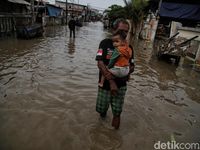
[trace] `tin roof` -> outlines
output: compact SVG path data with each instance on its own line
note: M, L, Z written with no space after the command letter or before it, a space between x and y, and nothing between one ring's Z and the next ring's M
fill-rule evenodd
M8 0L9 2L21 4L28 5L32 5L24 0Z

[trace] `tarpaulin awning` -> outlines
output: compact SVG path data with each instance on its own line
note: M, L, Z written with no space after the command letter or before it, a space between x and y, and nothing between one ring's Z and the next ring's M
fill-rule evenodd
M50 5L46 5L48 11L48 15L52 17L55 17L60 15L62 11L62 8L54 7Z
M188 4L184 3L162 2L159 13L161 17L166 17L179 20L185 20L200 21L200 5Z
M47 7L49 17L50 16L51 16L55 17L60 15L62 11L62 8L54 7L50 5L46 5Z
M7 0L10 2L20 4L27 5L31 5L31 4L23 0Z

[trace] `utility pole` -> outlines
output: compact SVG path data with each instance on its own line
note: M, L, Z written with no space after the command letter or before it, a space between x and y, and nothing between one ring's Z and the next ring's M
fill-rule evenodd
M159 14L160 10L162 4L162 0L160 0L159 2L158 11Z
M34 8L34 0L29 1L31 2L31 11L32 17L31 15L32 19L31 17L31 23L32 25L35 21Z
M66 24L67 26L68 18L68 4L67 0L66 1Z

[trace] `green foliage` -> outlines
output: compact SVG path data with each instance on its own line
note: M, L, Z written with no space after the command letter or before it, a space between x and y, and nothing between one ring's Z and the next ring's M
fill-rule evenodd
M148 9L147 11L146 9L148 5L148 1L150 0L130 0L128 1L124 0L124 1L126 5L127 6L123 7L118 5L113 5L111 6L106 10L103 12L108 14L107 15L109 18L111 22L117 18L126 18L130 19L136 24L140 22L145 18L148 13Z
M126 2L128 1L125 1L126 5L125 8L127 16L129 19L134 20L132 21L136 24L144 19L144 18L147 14L148 13L146 9L146 8L148 5L148 0L129 0L131 1Z
M124 7L117 5L113 5L108 8L104 13L106 13L109 19L111 25L113 21L118 18L125 18L130 20L131 26L131 33L137 35L135 34L137 29L137 28L141 26L141 23L147 15L148 13L148 8L147 10L148 2L150 0L124 0L125 3L125 7Z
M108 14L107 15L111 21L111 22L116 19L119 18L127 18L126 13L126 9L125 11L124 7L117 5L113 5L111 6L106 10L103 12Z
M130 42L132 39L137 39L142 28L142 21L144 20L148 13L148 4L149 0L124 0L124 2L126 6L124 8L126 11L126 15L129 20L130 20L131 26L130 35L130 40L129 38Z

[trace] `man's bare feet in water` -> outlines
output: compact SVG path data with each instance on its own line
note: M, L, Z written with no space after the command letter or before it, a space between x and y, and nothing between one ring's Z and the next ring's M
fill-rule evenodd
M113 116L112 125L115 129L119 129L120 123L120 116Z

